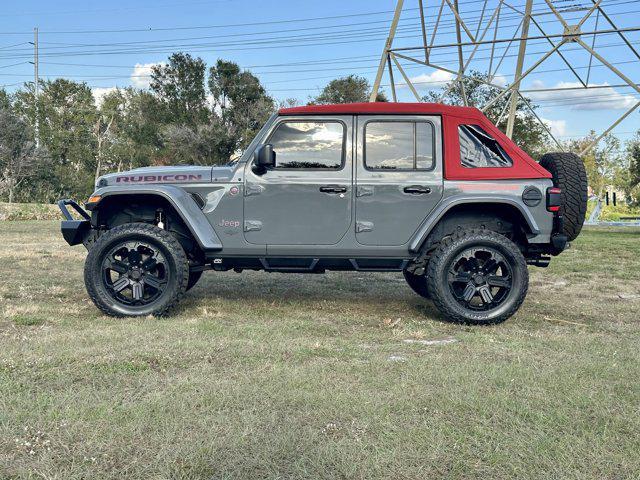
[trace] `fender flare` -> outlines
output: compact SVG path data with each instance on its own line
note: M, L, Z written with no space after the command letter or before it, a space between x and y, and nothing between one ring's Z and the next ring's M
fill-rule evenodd
M442 200L438 206L431 212L415 233L412 238L409 245L409 251L416 254L433 229L446 213L454 207L459 205L468 204L484 204L488 203L508 205L514 207L516 207L526 221L529 228L534 235L540 234L540 230L535 220L530 211L512 197L491 195L492 196L482 196L474 195L473 197L469 196L453 196Z
M147 195L161 197L171 204L183 221L201 248L205 251L219 250L223 248L221 241L208 220L189 193L178 187L171 185L148 184L150 185L124 186L111 186L100 188L94 192L94 196L101 195L101 201L108 197L132 195ZM99 209L100 202L92 210Z

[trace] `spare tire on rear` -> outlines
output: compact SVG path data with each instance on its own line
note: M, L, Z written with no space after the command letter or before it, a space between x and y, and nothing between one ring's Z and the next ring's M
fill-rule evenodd
M569 241L573 240L580 234L585 218L587 206L587 176L583 161L579 156L573 153L558 152L543 155L539 162L541 166L552 174L554 186L561 188L561 201L560 214L563 218L562 227L559 233L566 235Z

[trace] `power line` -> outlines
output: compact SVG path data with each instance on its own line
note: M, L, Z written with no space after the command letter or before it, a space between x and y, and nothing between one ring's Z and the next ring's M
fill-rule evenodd
M347 61L355 57L345 57L345 60L341 60L342 63L349 63L349 67L335 67L324 69L300 69L272 71L268 71L252 70L252 73L260 75L272 74L305 73L342 70L353 70L358 67L363 63L370 64L364 60L360 62ZM53 73L45 76L53 77L60 76L72 78L95 78L106 79L139 78L149 78L151 75L98 75L94 76L88 75L81 75L77 76L71 75ZM625 44L621 42L612 42L614 43L602 44L599 49L615 48ZM564 71L564 69L548 69L539 71L536 73L547 73ZM423 69L427 67L421 65L412 65L404 68L407 69ZM441 52L436 52L431 56L436 57L448 57L448 54ZM568 52L573 51L579 51L579 47L567 47L564 51ZM612 62L616 65L620 65L632 63L637 63L634 61ZM532 51L531 55L546 53L543 51ZM440 63L445 65L455 63L454 61L445 61ZM0 74L0 76L21 76L18 74ZM489 58L478 56L475 60L485 60ZM510 55L505 55L505 58L515 57L515 53ZM591 68L602 68L602 65L596 65ZM53 64L53 62L41 62L41 64ZM375 70L365 70L359 69L358 72L371 71ZM589 67L583 66L574 68L579 69L587 68ZM539 41L531 44L540 44L545 42ZM489 50L485 48L477 51ZM247 70L252 66L246 66ZM290 81L297 81L297 79L293 79ZM263 68L269 65L262 65ZM292 66L298 65L293 63Z
M387 15L394 11L385 10L382 11L359 13L339 15L281 20L242 23L228 24L221 24L181 27L163 27L157 28L151 27L145 28L123 29L102 29L80 30L53 30L40 32L43 34L82 34L105 33L125 33L148 32L174 31L225 28L233 28L249 26L255 26L272 25L296 23L359 17L381 15ZM1 34L22 34L25 32L2 32ZM464 3L474 3L474 0L470 0ZM417 10L417 8L406 9L409 10Z
M372 35L377 32L382 33L386 32L385 28L375 27L374 28L349 30L327 33L322 32L310 35L291 35L262 38L256 40L256 36L276 34L280 34L280 31L270 31L239 33L225 35L225 37L241 37L250 36L252 40L244 42L237 41L220 43L170 44L153 46L152 43L174 42L215 38L220 36L210 36L190 37L174 39L164 39L123 42L92 43L72 43L48 42L55 45L41 48L46 51L71 47L132 46L139 45L141 47L133 51L137 52L148 47L153 48L215 47L241 44L246 45L257 45L274 41L310 40L318 38L324 39L341 38L346 35L350 37L368 35ZM307 31L312 30L317 32L319 29L349 27L359 25L369 25L375 23L388 23L384 21L375 21L373 22L364 22L339 25L331 25L288 30L288 32L297 31ZM502 20L521 17L516 13L502 15ZM417 31L417 28L405 27L399 27L399 31ZM454 20L441 21L439 26L455 24ZM469 17L469 22L481 18L479 17ZM503 29L517 25L503 25ZM420 17L412 17L405 20L414 20ZM449 32L445 28L440 31ZM472 12L480 12L480 10L473 10ZM539 23L548 23L544 20Z

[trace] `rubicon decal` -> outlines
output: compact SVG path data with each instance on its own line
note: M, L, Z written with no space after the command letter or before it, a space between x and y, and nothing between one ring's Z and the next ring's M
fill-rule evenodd
M167 175L142 175L120 176L116 178L116 183L163 183L186 182L194 182L202 180L202 174L169 174Z

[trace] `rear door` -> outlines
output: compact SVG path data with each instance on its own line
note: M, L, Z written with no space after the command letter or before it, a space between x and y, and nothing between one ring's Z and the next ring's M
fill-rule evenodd
M365 245L399 246L407 243L423 221L439 202L443 194L441 117L437 116L377 116L358 116L357 121L356 195L356 238L358 243Z
M276 167L258 175L249 161L245 171L244 224L245 239L250 243L264 245L335 245L349 230L352 220L352 116L314 117L281 117L266 136L265 144L272 144L276 155Z

